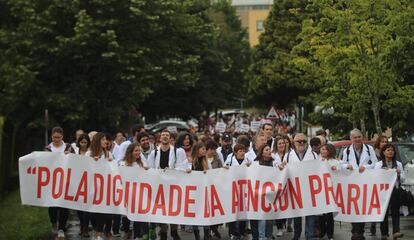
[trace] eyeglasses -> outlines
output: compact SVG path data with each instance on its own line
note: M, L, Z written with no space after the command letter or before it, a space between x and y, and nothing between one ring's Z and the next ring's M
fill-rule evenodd
M305 144L307 142L304 140L297 140L299 141L294 141L300 144Z

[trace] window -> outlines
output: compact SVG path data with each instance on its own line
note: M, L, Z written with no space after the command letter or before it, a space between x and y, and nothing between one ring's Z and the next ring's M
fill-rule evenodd
M263 31L263 20L257 20L256 23L256 30L259 32Z

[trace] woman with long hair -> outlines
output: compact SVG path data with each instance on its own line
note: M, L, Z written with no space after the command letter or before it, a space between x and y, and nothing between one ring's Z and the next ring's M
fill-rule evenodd
M198 142L193 145L191 153L189 160L192 164L192 170L195 171L201 171L206 172L209 168L209 166L207 158L207 152L206 148L205 143L201 142ZM204 240L209 240L212 238L210 232L210 226L203 226L204 232ZM199 226L194 225L193 227L194 237L195 235L195 240L200 240Z
M89 236L89 229L90 215L88 212L84 211L77 211L80 223L80 234L82 238L88 238ZM86 155L86 154L89 149L91 142L89 137L88 134L84 133L77 138L76 145L77 148L75 150L76 154L82 155Z
M379 162L380 160L381 162L381 150L384 145L388 143L388 139L386 136L382 135L380 136L378 136L374 144L374 149L376 156ZM372 222L370 228L371 237L376 235L376 222Z
M194 144L194 140L190 133L186 132L183 132L182 134L181 132L176 141L175 147L176 145L177 149L179 147L183 149L186 153L187 158L189 158L191 156L191 152L193 144Z
M52 233L57 235L57 240L61 240L65 239L66 224L68 219L69 214L69 210L67 208L57 207L48 207L49 218L52 225ZM69 153L74 153L74 152L70 144L63 141L64 133L63 129L60 127L54 127L51 132L52 142L46 146L44 150L50 152L55 152L68 154Z
M391 195L391 198L389 203L389 207L391 211L392 222L393 228L393 239L397 239L402 238L404 234L400 233L400 215L399 211L400 207L400 196L401 184L404 182L405 178L404 170L401 162L396 160L396 150L393 144L387 143L381 149L380 153L382 161L377 162L374 169L382 169L396 171L397 175L397 180ZM383 221L380 226L381 232L381 239L388 239L389 230L388 227L388 210L387 210Z
M147 163L146 163L141 156L141 147L139 143L132 143L127 147L123 161L120 162L120 166L136 167L139 168L148 169ZM141 236L143 240L144 239L148 239L149 227L149 222L133 222L133 239L138 240ZM130 220L128 218L124 217L122 220L123 231L128 233L130 224Z
M281 136L277 136L274 141L274 144L272 154L272 158L274 159L274 163L273 163L275 167L279 167L279 165L282 170L286 164L287 163L283 161L285 155L288 153L288 149L286 143L286 139ZM286 220L287 219L279 219L275 220L277 228L278 231L276 236L278 237L282 237L283 235L283 225L285 224Z
M340 170L341 166L340 161L336 159L336 150L333 144L324 144L320 149L321 160L323 161L327 161L333 171L335 171ZM319 217L320 226L320 230L321 232L319 238L323 238L325 234L327 235L328 239L333 239L334 229L334 222L333 213L326 213Z
M252 233L252 240L256 240L268 238L272 239L273 225L273 220L250 220L250 222ZM274 165L274 159L272 158L271 147L266 144L259 147L256 158L253 164L264 166L273 167Z
M94 161L100 161L104 162L108 164L117 164L113 159L112 154L107 149L107 140L105 134L101 132L97 132L93 137L91 142L90 149L85 155L92 157ZM104 234L108 238L112 237L111 231L112 219L112 214L96 213L91 213L92 217L94 218L95 226L94 226L96 234L96 240L103 240ZM105 234L103 233L105 229Z

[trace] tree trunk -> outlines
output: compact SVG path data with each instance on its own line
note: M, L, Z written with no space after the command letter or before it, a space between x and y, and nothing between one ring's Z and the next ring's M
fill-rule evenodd
M364 139L367 139L366 128L365 119L365 115L360 119L361 131Z
M373 100L372 105L372 109L374 117L375 127L378 134L380 137L382 134L382 130L380 117L379 112L379 97L377 93Z

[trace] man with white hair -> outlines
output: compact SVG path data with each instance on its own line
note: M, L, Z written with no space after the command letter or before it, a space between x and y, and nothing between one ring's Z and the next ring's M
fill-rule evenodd
M293 139L293 149L288 153L284 156L283 161L279 166L280 169L284 168L286 164L294 163L295 162L310 161L319 159L318 154L313 151L311 147L308 147L307 139L305 134L301 133L296 133ZM306 221L305 226L305 235L306 239L312 239L313 235L313 229L316 218L314 215L304 217ZM294 233L293 240L299 240L302 232L302 217L298 217L293 219L294 223Z
M353 129L350 133L352 144L343 150L342 161L342 168L347 169L351 171L356 170L362 174L366 169L373 169L375 165L378 161L374 150L372 146L363 143L363 139L362 132L358 129ZM360 240L364 239L364 231L365 223L352 223L352 240Z

